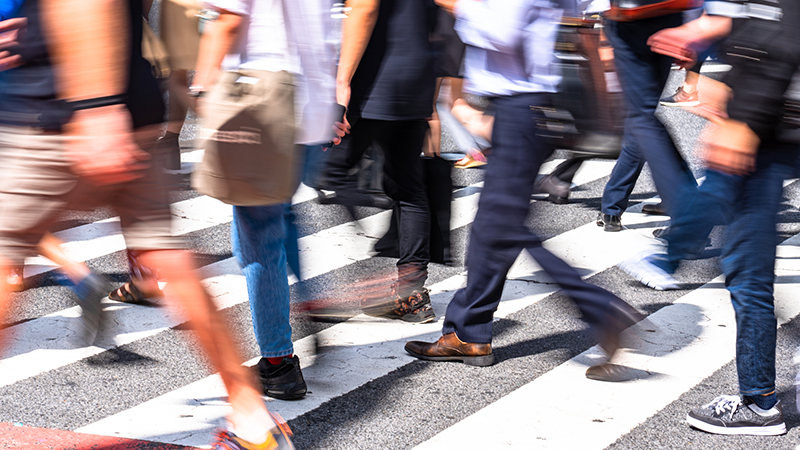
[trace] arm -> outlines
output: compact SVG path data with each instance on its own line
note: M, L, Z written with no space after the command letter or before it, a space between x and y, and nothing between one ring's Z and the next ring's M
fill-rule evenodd
M58 98L74 101L124 95L127 90L129 66L129 17L126 3L119 0L41 0L43 26L53 64ZM96 184L113 184L125 182L142 176L143 160L149 158L133 141L130 114L125 105L118 104L76 111L62 130L68 138L64 149L72 164L74 172Z
M682 67L688 68L694 65L699 51L706 48L714 42L724 38L730 34L732 22L730 17L704 15L679 27L662 30L654 34L648 39L648 43L654 52L663 54L676 58Z
M226 10L219 10L221 16L215 21L210 23L206 31L201 38L195 77L190 90L200 92L205 90L214 83L225 55L232 52L239 38L240 30L244 19L242 15Z
M128 10L125 2L118 0L41 0L42 17L50 52L56 71L56 79L59 97L73 101L124 94L127 88L129 43L127 38L129 27Z
M704 135L702 141L706 165L712 169L729 174L742 176L754 171L757 152L760 140L747 123L731 118L715 118ZM730 17L704 15L699 18L676 28L662 30L651 37L648 42L653 51L676 57L682 61L682 65L693 65L697 55L697 50L707 47L710 43L721 39L729 35L731 31L732 21Z
M350 83L370 40L378 15L380 0L348 0L346 3L348 7L352 8L350 13L343 23L341 52L337 75L337 103L348 107L350 98Z

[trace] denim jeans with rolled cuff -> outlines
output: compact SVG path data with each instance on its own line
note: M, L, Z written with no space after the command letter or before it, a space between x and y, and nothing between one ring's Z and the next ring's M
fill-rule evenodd
M668 242L668 255L654 262L668 272L674 271L680 261L697 253L703 248L706 239L715 225L728 223L721 259L721 264L735 313L737 326L736 350L739 387L742 395L749 396L767 394L775 390L775 370L777 323L774 312L774 269L777 239L776 219L783 196L783 181L792 176L798 153L798 145L766 141L760 146L755 173L745 176L735 176L707 169L706 179L700 187L697 195L683 214L674 219L666 238Z
M290 321L290 294L287 273L287 262L285 246L286 228L284 217L287 205L282 204L263 206L233 206L232 239L233 252L241 267L245 278L255 335L262 357L278 357L293 354Z

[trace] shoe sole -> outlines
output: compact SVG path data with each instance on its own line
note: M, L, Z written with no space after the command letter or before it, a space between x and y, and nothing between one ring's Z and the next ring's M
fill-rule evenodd
M387 310L384 305L377 305L375 306L362 307L362 312L366 315L373 317L383 318L395 320L399 320L410 323L419 324L434 322L436 319L435 313L432 308L427 311L417 311L400 316L392 309ZM430 303L426 303L421 306L430 306Z
M678 106L683 107L692 107L697 106L701 103L699 101L679 102L666 102L660 101L659 103L664 106L669 106L674 107Z
M455 362L460 362L472 366L485 367L493 365L495 361L493 354L478 356L428 356L416 353L406 348L406 352L419 359L431 361L444 362L452 361Z
M293 383L268 387L262 383L263 392L265 396L281 400L298 400L304 398L307 392L307 386L304 382L303 384Z
M410 323L420 324L433 322L436 318L434 311L432 310L422 313L418 312L414 313L410 313L398 318L400 320Z
M594 366L588 368L585 374L586 378L598 381L609 382L617 382L628 381L629 377L628 377L630 370L628 367L614 364L607 363Z
M690 426L709 433L729 435L754 435L767 436L782 435L788 432L784 423L776 425L758 427L724 427L711 424L695 418L688 414L686 420Z
M668 216L667 212L662 210L654 210L643 208L642 213L647 215L664 216Z

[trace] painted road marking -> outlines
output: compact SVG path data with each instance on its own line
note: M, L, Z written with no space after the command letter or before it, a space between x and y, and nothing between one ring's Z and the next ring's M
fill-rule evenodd
M492 448L497 446L499 436L504 446L526 448L535 442L538 449L603 449L665 407L735 358L736 323L729 296L724 286L724 277L720 276L653 314L647 318L656 328L655 332L644 331L638 324L627 332L644 337L636 351L623 352L614 362L636 369L641 378L626 382L612 383L589 380L584 375L586 368L601 359L601 351L594 347L436 435L416 448L420 450L437 449ZM791 238L778 247L775 291L776 313L781 325L800 314L800 304L794 300L800 286L800 235ZM472 433L477 429L489 429L492 433Z

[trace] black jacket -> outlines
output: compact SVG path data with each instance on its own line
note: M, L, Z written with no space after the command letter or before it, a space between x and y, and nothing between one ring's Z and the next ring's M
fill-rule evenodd
M723 80L733 89L734 95L728 106L728 113L731 118L745 122L762 140L774 138L783 125L787 89L800 64L800 4L792 0L783 0L778 3L764 0L751 2L714 0L707 3L707 13L712 14L728 15L734 18L731 35L723 42L724 59L733 67Z

